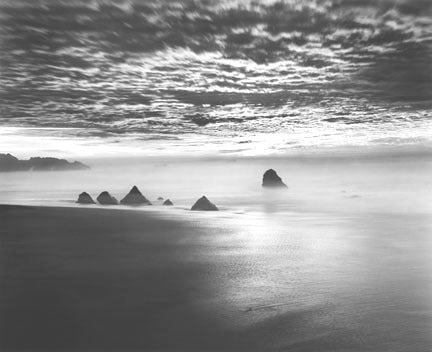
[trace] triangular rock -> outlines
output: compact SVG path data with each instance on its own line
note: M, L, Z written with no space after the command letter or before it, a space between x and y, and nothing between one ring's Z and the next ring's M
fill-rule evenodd
M263 176L262 187L287 188L287 186L286 185L278 175L275 170L271 169L270 169L265 172Z
M95 204L95 203L91 196L86 192L83 192L79 195L78 199L76 203L83 204Z
M136 186L133 186L133 187L130 191L120 202L121 204L130 205L140 205L144 204L151 205L151 202L145 197L142 194Z
M173 204L171 200L169 199L165 200L163 203L163 205L168 206L172 206Z
M219 210L216 205L212 203L204 196L203 196L199 199L198 199L192 207L191 210L211 211L217 211Z
M105 191L104 190L97 198L97 200L100 204L105 205L117 205L118 203L117 199L115 197L111 196L109 192Z

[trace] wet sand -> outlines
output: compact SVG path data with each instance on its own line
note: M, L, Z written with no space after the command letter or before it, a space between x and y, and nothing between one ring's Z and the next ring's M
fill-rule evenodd
M165 350L218 349L235 345L235 340L224 335L224 330L198 305L203 294L203 265L189 261L193 248L182 244L186 236L199 235L199 229L190 224L158 219L135 211L38 207L0 206L1 240L0 250L2 285L0 307L0 346L2 351L27 349L32 350L64 350L73 351L161 349Z
M294 216L288 219L290 225L272 228L273 235L254 225L247 234L240 234L239 229L222 217L217 221L203 215L191 216L189 221L171 220L151 212L109 209L36 207L0 205L0 351L7 351L155 351L289 350L294 351L424 351L432 342L430 331L432 313L430 307L431 277L425 269L428 247L418 245L423 233L430 230L430 224L416 214L413 219L397 215L387 221L365 218L358 220L356 232L324 234L323 229L333 226L331 221ZM377 229L382 236L374 247L370 238L361 234L369 227ZM405 223L412 230L408 243L403 232L399 234L392 230L403 227ZM321 231L316 235L300 231L306 224ZM335 229L343 228L343 221L338 218ZM388 274L388 268L395 269L396 275ZM417 256L405 256L408 252L416 252ZM358 258L367 259L359 266ZM283 235L283 230L291 232L290 236ZM205 221L215 223L208 227Z

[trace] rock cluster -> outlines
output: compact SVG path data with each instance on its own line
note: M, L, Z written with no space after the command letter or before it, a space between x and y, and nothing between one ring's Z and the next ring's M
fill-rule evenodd
M133 186L129 192L120 202L120 204L127 205L150 205L152 204L140 191L137 186ZM264 173L262 181L262 186L267 188L287 188L287 186L273 169L269 169ZM191 208L194 211L219 211L218 207L209 200L206 196L203 196L197 200ZM118 203L117 199L108 192L104 191L96 198L100 205L117 205ZM78 196L77 203L84 204L96 204L88 193L84 192ZM173 202L169 199L164 200L164 197L158 197L157 201L162 203L165 206L174 206ZM13 163L13 156L8 155L3 158L5 159L12 160Z

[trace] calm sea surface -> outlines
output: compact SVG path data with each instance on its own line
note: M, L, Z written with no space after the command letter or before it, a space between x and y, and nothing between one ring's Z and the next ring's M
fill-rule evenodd
M117 164L106 168L96 162L93 171L68 173L26 173L1 175L0 203L36 204L72 206L79 192L87 191L95 198L100 191L107 190L120 199L135 183L151 201L159 196L168 197L176 204L173 210L159 205L142 209L156 216L193 222L203 230L201 236L186 236L183 243L191 249L183 260L204 264L207 291L193 294L196 304L211 315L229 331L236 331L251 347L263 349L269 348L305 351L428 351L432 345L432 225L430 161L389 159L355 161L332 160L294 161L281 160L263 161L217 161L153 163L139 161L133 167ZM262 171L271 166L276 168L290 188L284 192L265 192L260 185ZM217 213L194 213L186 211L201 194L206 195L222 209Z

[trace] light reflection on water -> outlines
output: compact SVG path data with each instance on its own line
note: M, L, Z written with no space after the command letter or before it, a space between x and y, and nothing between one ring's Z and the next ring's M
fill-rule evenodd
M151 201L158 196L170 197L176 205L173 209L160 206L145 207L142 211L170 219L181 219L202 230L198 236L185 235L178 243L190 249L184 261L199 264L205 285L194 293L194 304L209 312L220 324L258 348L285 348L334 351L335 346L347 351L421 351L432 343L432 240L430 162L407 159L301 161L289 160L176 162L163 164L137 161L134 166L119 163L108 168L97 165L91 172L2 174L0 194L2 204L8 202L52 205L71 205L77 194L85 190L95 196L106 188L119 199L135 183ZM290 187L284 192L263 191L260 185L262 172L270 166L274 167ZM187 211L194 200L206 193L221 209L219 213L199 213Z
M293 212L281 214L269 213L244 215L213 222L213 232L204 236L205 248L194 261L210 262L209 281L215 297L213 303L214 313L223 323L240 332L252 330L261 339L257 345L277 348L300 345L307 350L332 350L332 347L323 347L323 342L335 347L345 345L347 351L369 350L378 351L397 350L404 351L421 350L431 344L432 312L432 237L432 224L428 215L422 214L363 213L350 214L322 213L305 214Z

